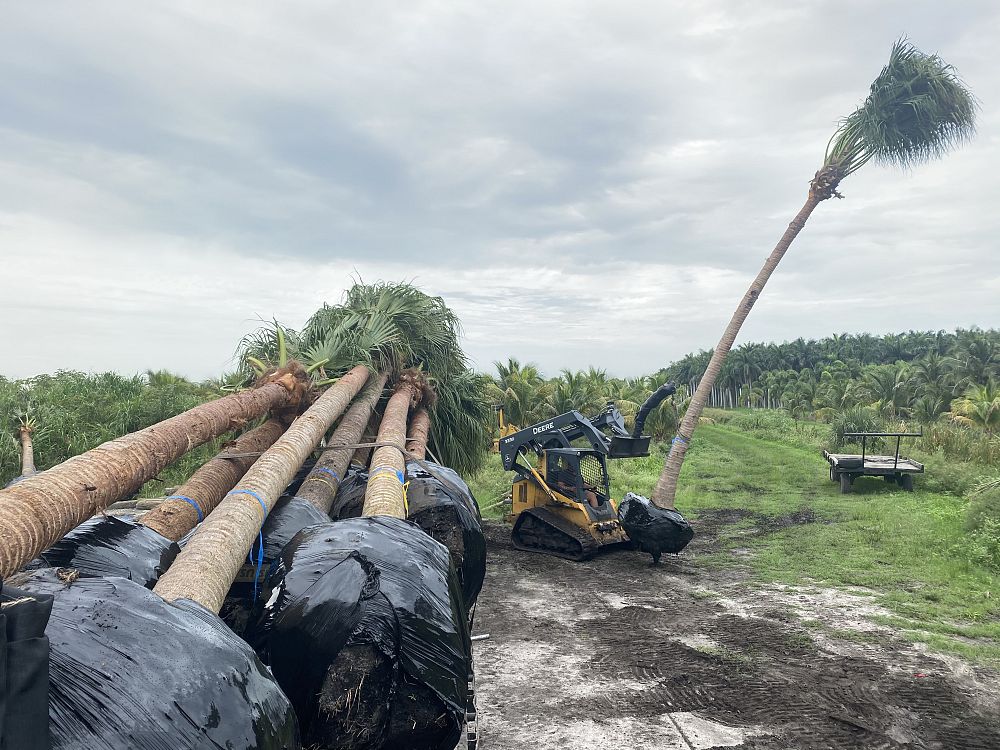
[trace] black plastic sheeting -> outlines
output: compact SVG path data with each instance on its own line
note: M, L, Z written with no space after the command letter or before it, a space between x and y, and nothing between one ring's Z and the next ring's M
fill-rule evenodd
M467 612L472 611L483 584L486 568L486 544L478 505L468 486L454 470L428 461L409 461L406 466L408 482L407 492L408 518L419 525L430 535L449 549L457 572Z
M461 593L447 549L410 522L388 517L365 517L310 527L297 534L272 568L247 638L258 648L296 708L306 745L418 750L428 748L452 750L461 736L471 664L471 649ZM426 707L432 717L444 717L431 736L414 733L410 713L418 703ZM345 686L342 677L353 663L359 681ZM339 715L335 709L354 687L358 692ZM374 660L358 666L352 655L374 653ZM426 695L430 700L415 700L414 695ZM359 730L356 719L366 724Z
M272 561L278 558L284 548L298 532L307 527L320 523L329 523L331 518L306 500L285 495L278 500L266 519L262 529L264 552L263 556L265 568ZM256 546L252 554L256 553Z
M366 468L356 465L350 465L344 477L338 488L337 494L330 511L330 517L336 520L361 517L363 510L364 500L368 479L368 472Z
M626 494L618 509L618 517L630 539L636 544L637 548L651 554L654 564L659 562L662 553L677 553L683 550L695 535L691 526L678 511L659 508L646 498L630 492Z
M171 564L181 549L179 545L156 532L133 521L113 516L95 516L77 527L26 567L33 569L47 567L70 568L77 570L81 576L90 577L116 576L128 579L148 588L152 588L160 576Z
M296 719L289 701L249 646L231 633L216 616L190 600L168 603L143 587L122 578L81 578L71 583L63 582L52 568L19 575L18 584L29 592L53 595L53 607L46 633L50 642L49 723L53 750L192 750L203 748L226 748L230 750L300 750Z
M0 750L50 750L48 708L49 701L49 641L45 634L53 602L52 596L31 593L8 586L0 586L0 663Z

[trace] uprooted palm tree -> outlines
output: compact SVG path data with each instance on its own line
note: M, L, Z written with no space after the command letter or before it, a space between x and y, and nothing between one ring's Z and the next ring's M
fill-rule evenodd
M154 587L154 591L169 601L186 598L196 601L215 613L220 611L226 595L268 514L299 468L334 422L344 411L366 382L370 373L365 366L358 365L338 380L259 458L213 512L198 528L184 549Z
M828 145L823 164L811 180L807 200L790 224L742 299L714 352L683 419L651 498L660 507L673 508L679 474L688 446L706 402L738 333L769 278L815 208L830 197L842 197L837 190L841 181L870 161L906 167L941 156L954 146L970 138L974 130L977 103L952 68L936 55L922 53L903 39L893 45L888 63L873 83L866 101L841 123Z
M361 442L364 434L387 381L387 374L381 373L372 376L362 392L346 412L331 437L325 450L305 479L297 493L297 497L308 501L323 513L329 513L340 485L345 475L355 450L353 446Z
M308 324L304 333L293 337L278 325L268 328L275 333L253 337L252 345L278 359L302 355L320 384L330 381L331 369L347 362L361 362L329 388L252 467L200 527L155 590L167 599L192 598L217 611L271 508L305 460L368 379L369 366L378 385L362 397L360 407L348 417L356 425L330 441L351 444L358 424L363 430L389 372L420 362L430 370L451 376L465 360L457 343L457 320L442 302L406 285L379 285L350 289L344 306L323 308ZM406 411L403 412L403 435L397 442L405 440ZM253 367L268 366L266 360L259 359Z
M219 454L204 464L167 498L155 508L141 517L141 524L153 530L168 539L178 541L214 510L226 495L245 474L261 452L270 447L284 432L287 426L281 419L272 418L255 428L244 433L233 442L225 446Z
M329 373L343 372L357 362L368 362L378 373L397 373L416 366L426 374L438 398L431 415L439 428L435 432L433 448L441 462L461 473L473 473L480 467L489 447L491 408L487 390L490 378L471 372L459 342L460 323L441 298L432 296L409 284L380 282L372 284L356 283L346 293L341 304L323 306L309 319L301 333L272 322L243 338L237 354L244 377L250 379L271 366L281 365L282 357L293 358L310 371L319 386L324 384Z
M407 436L408 415L411 409L423 404L433 405L435 396L423 374L415 370L409 370L401 374L393 395L387 403L379 429L377 442L383 444L376 449L372 457L365 497L363 515L368 516L384 515L399 518L407 518L405 499L405 444Z
M390 364L393 372L415 367L424 372L438 397L431 415L437 427L433 441L437 459L460 473L474 473L482 464L490 444L492 407L487 392L488 378L472 372L459 342L461 328L459 320L440 297L431 296L409 284L379 282L372 284L356 283L347 292L340 306L325 306L315 313L304 328L302 336L305 346L314 347L331 331L344 324L375 332L381 329L386 319L392 320L392 347L384 347L382 362Z
M408 455L414 459L422 461L426 458L431 422L429 413L426 408L422 407L415 410L410 420L405 447Z
M85 520L112 503L135 492L167 466L192 449L220 435L238 428L270 411L295 408L305 393L301 368L291 367L266 377L254 388L204 404L147 428L110 441L0 491L0 531L4 540L0 547L0 578L10 575Z

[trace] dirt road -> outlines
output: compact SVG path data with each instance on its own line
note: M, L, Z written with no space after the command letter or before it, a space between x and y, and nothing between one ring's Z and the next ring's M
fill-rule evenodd
M765 586L751 582L740 566L713 569L704 558L720 525L739 520L720 513L699 518L697 538L683 555L650 568L648 555L620 550L580 564L511 549L505 526L490 523L488 571L474 630L491 636L475 645L482 750L634 748L696 750L721 747L766 749L859 748L921 748L947 750L1000 748L1000 684L996 672L925 652L870 619L882 612L868 591Z

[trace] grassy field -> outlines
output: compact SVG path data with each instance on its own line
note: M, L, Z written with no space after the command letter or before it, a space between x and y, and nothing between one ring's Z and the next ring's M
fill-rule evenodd
M879 603L894 614L885 621L911 639L979 661L1000 663L1000 607L995 570L971 554L963 528L966 505L960 494L983 471L981 467L939 465L931 459L927 477L917 477L915 493L908 493L877 479L860 480L852 494L840 495L838 485L828 480L828 467L817 449L826 432L811 424L773 434L768 424L722 423L723 415L716 415L717 422L700 426L683 470L677 506L697 525L698 517L726 508L752 512L740 522L722 526L722 550L708 562L720 565L750 565L758 579L795 584L807 581L836 586L860 586L876 590ZM609 462L615 498L630 490L648 496L662 465L662 448L647 458ZM492 456L489 466L469 483L483 508L497 502L507 491L510 476L501 471L498 456ZM750 557L730 554L733 548L751 549ZM782 520L808 518L812 522L787 525ZM763 522L768 533L746 533ZM499 506L486 515L499 515Z

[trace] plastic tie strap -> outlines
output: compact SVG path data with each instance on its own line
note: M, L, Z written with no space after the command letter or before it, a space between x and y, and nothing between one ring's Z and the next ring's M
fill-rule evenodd
M369 473L369 481L378 474L389 473L395 475L401 485L405 482L405 475L403 471L395 469L393 466L383 465L372 469Z
M314 467L305 481L307 482L312 481L321 482L336 491L341 481L341 479L337 473L337 472L325 467ZM324 477L320 476L313 476L313 474L326 474L333 477L335 483L332 483Z
M264 543L262 531L262 526L258 533L258 549L256 562L253 558L253 546L248 555L248 560L251 564L255 564L255 571L253 587L253 603L255 606L258 593L260 573L263 565ZM260 503L266 520L268 513L266 505L260 496L254 490L240 489L229 491L226 496L243 494L252 496Z
M199 505L194 500L189 497L180 495L172 495L165 498L166 500L175 499L184 501L191 505L196 511L199 524L204 520L204 515Z
M266 518L268 514L268 510L265 503L259 495L254 490L239 489L233 490L227 493L227 496L243 494L249 495L255 498L260 504L264 513L264 517Z
M672 439L671 444L672 445L678 442L684 443L685 444L689 444L689 440L678 434Z
M340 480L338 473L326 467L315 467L312 472L319 473L324 473L332 476L335 480L339 482Z

